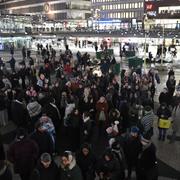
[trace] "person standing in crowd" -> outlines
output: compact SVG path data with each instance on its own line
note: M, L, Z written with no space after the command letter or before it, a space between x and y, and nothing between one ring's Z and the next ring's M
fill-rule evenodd
M99 160L97 168L97 173L99 177L100 180L109 179L115 180L119 180L123 177L120 176L122 175L121 173L121 169L120 164L118 160L111 150L112 149L107 149L103 155L103 157Z
M159 137L158 139L164 141L165 141L167 129L170 128L170 123L171 125L169 118L171 117L171 113L169 109L165 103L162 103L158 109L157 111L158 121Z
M77 163L80 168L82 172L83 180L93 180L95 179L95 175L96 165L97 160L95 155L92 151L91 145L86 143L84 143L81 147L79 152L76 155L76 157Z
M176 84L175 76L171 75L168 79L166 83L166 85L168 89L169 97L172 98L174 94L175 90Z
M34 169L31 175L31 176L30 180L60 180L60 171L58 167L54 161L52 160L51 155L47 153L43 153L40 158L40 159L37 164L36 168Z
M176 138L176 134L179 132L180 128L180 102L173 108L172 115L172 131L173 129L172 135L170 141L170 143L173 143L174 142Z
M85 141L86 142L91 143L92 137L93 133L92 135L93 129L93 122L91 118L89 113L87 112L86 112L84 113L83 114L81 128L80 136L81 142L82 145Z
M16 61L12 55L11 59L6 63L9 63L11 68L12 73L15 72L15 67Z
M166 103L167 105L171 102L170 101L169 99L170 99L169 95L168 90L167 88L163 88L163 91L160 93L159 98L159 104Z
M173 67L171 67L168 73L168 77L173 76L175 76L175 73Z
M13 175L10 168L9 164L5 161L4 160L0 160L0 179L3 180L13 180Z
M39 153L38 157L42 154L46 152L52 155L54 151L53 141L51 136L47 131L46 127L42 126L45 125L41 122L37 122L35 126L35 132L31 135L31 139L35 141L37 144L39 148Z
M30 118L27 110L26 107L23 102L24 95L23 94L21 91L22 90L17 90L15 95L15 99L12 101L11 105L12 121L19 127L27 128Z
M155 115L154 114L151 107L150 106L146 106L144 110L144 115L141 120L141 124L142 132L143 135L150 135L152 138L153 132L153 124Z
M26 49L24 45L22 49L22 55L24 61L26 57Z
M32 132L35 130L35 125L41 116L42 114L42 106L36 101L32 99L31 100L27 105L27 109L30 117L29 129L31 133Z
M135 126L133 126L132 128L131 126L131 130L130 133L126 139L125 137L125 140L124 151L127 164L128 172L128 174L127 179L131 179L132 170L135 169L136 173L136 177L137 175L137 166L138 158L140 154L142 147L139 135L139 128Z
M150 139L149 135L147 136L142 136L141 139L142 146L142 150L139 156L137 164L137 180L158 180L158 167L156 153L156 148L155 146Z
M48 102L43 108L42 112L46 113L46 115L50 118L51 118L52 121L56 130L57 131L58 131L61 124L62 124L61 121L61 115L58 108L57 107L55 101L55 99L51 97L49 97Z
M26 130L21 128L17 132L16 139L14 143L10 146L7 155L8 159L14 166L14 172L20 174L21 179L24 180L29 180L30 175L34 167L38 157L38 150L39 152L38 146L34 141L27 137L27 133Z
M79 110L76 107L69 115L67 123L67 130L69 145L70 145L70 149L72 152L76 152L79 149L80 145L80 133L82 129L80 129L80 125L82 120L81 117Z
M99 137L103 135L105 130L105 125L107 124L108 120L108 104L105 98L106 97L99 97L101 98L97 101L96 106L96 119L98 126Z
M82 174L80 169L78 165L76 164L76 160L72 153L73 152L67 151L65 151L62 155L60 160L61 162L60 166L61 178L59 179L64 180L83 180Z

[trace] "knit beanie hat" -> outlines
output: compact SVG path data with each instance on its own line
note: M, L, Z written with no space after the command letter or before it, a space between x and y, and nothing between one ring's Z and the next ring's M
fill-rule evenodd
M42 107L41 106L37 101L33 101L35 102L31 102L27 105L27 109L31 118L32 117L39 115L41 112Z
M149 106L146 106L144 109L144 113L147 114L151 112L152 110L153 109Z
M139 128L136 126L132 126L130 131L132 132L130 133L138 133L139 132Z
M42 162L48 162L52 161L51 155L48 153L43 153L40 158Z

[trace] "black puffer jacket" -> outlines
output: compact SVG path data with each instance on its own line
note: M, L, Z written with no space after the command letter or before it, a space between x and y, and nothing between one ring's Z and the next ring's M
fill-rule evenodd
M85 145L82 146L80 151L76 154L76 157L77 163L80 168L81 169L84 180L92 180L95 175L95 170L96 162L97 162L96 158L91 149L90 146L89 146L85 144ZM89 150L89 153L85 156L82 151L83 148L85 148Z
M108 179L109 178L111 180L119 180L123 177L120 176L122 175L121 170L120 164L118 160L114 155L112 152L111 153L105 154L102 159L99 160L97 171L98 175L100 176L101 173L103 173L103 177L104 179ZM107 155L110 159L109 161L105 160L105 156Z
M71 163L68 167L63 167L65 166L61 165L61 178L59 179L64 180L83 180L83 179L80 168L78 166L76 163L75 159L73 159Z
M41 162L40 163L39 161L37 166L34 170L31 177L31 180L60 180L60 172L57 166L54 162L51 162L50 166L47 168L45 168Z

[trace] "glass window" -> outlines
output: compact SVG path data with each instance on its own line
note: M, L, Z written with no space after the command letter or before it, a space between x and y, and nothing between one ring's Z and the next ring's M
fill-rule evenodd
M129 14L130 13L126 12L126 18L129 18Z
M141 3L141 7L143 8L144 7L144 3L142 1Z
M126 3L126 9L130 8L129 7L129 3Z
M135 3L135 8L137 8L138 4L139 3Z
M134 18L134 12L132 12L132 18Z

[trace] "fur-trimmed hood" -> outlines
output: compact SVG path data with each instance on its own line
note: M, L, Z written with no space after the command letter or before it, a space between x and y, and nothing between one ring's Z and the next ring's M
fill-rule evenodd
M62 163L61 161L60 165L63 170L72 170L76 165L76 161L74 157L73 158L69 166L67 167L65 167Z

